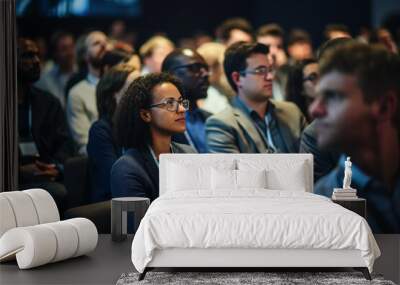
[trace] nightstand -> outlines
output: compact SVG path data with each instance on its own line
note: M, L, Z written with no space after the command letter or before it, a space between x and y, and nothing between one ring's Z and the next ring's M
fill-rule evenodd
M347 200L340 200L332 199L333 202L340 205L345 208L354 212L366 219L366 199L360 198L353 198L355 199Z
M119 198L113 198L111 202L111 235L113 241L124 241L127 237L127 222L128 218L127 216L127 212L134 212L134 231L136 232L141 220L144 216L150 204L150 199L141 197L121 197Z

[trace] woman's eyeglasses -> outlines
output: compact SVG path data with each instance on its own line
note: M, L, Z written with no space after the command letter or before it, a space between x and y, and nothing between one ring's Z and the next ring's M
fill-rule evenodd
M174 112L178 112L179 106L180 104L184 109L185 111L189 110L189 100L187 99L181 99L177 100L172 98L169 98L162 102L150 105L149 108L157 107L161 108L165 108L167 111Z

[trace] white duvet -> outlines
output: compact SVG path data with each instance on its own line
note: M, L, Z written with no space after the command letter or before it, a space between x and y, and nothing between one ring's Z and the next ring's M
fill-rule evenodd
M209 195L203 192L200 196L197 191L174 192L165 194L154 201L149 208L139 227L132 244L132 261L136 269L141 273L152 258L155 249L175 248L248 248L299 249L359 249L366 265L371 273L375 258L380 257L380 251L365 219L354 213L341 207L322 196L304 192L292 191L273 191L262 189L249 189L239 191L218 193L218 197L213 193Z

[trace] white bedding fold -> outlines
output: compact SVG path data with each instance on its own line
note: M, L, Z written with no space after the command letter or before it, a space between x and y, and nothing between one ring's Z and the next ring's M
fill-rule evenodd
M249 189L245 190L220 192L218 198L214 192L209 195L205 192L191 191L176 193L172 192L164 195L153 202L141 223L132 244L132 261L136 269L141 273L152 258L155 249L176 248L256 248L323 249L359 249L367 266L371 272L374 261L381 254L366 220L354 213L341 207L322 196L304 192L294 191L274 191L262 189Z

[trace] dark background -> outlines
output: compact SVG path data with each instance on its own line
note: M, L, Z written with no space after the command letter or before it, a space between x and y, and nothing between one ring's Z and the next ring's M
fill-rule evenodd
M57 29L68 30L78 35L87 30L95 28L108 32L110 24L116 19L123 19L127 24L128 30L135 32L137 36L137 45L156 32L163 32L177 42L178 38L193 36L194 32L203 31L213 35L216 27L226 18L237 16L246 18L257 28L264 23L277 22L287 31L297 27L306 29L311 34L314 46L318 46L323 40L323 30L326 24L333 23L343 23L349 27L353 35L358 34L361 27L370 27L372 22L372 0L337 0L333 1L311 0L279 0L275 1L265 0L230 1L224 0L203 0L199 1L167 0L139 0L122 14L120 10L111 9L110 3L116 2L111 0L89 0L91 7L88 12L89 16L84 16L49 17L45 7L63 0L38 0L31 3L22 16L18 16L18 26L19 34L23 36L42 36L47 37Z

